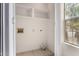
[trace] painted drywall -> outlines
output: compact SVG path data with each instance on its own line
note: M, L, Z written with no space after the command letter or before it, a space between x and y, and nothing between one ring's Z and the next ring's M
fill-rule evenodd
M63 47L63 56L79 56L79 48L74 47L66 44L64 44Z
M39 49L42 44L47 43L48 49L52 51L53 53L54 49L54 21L53 23L54 19L54 17L53 19L54 15L52 15L51 11L53 10L51 8L50 13L50 19L39 18L33 17L28 17L17 15L16 16L16 50L17 54L19 52L29 51L32 50ZM17 33L17 28L23 28L24 30L24 32L22 33ZM40 31L41 30L43 31Z
M48 31L49 29L48 34L48 41L47 39L48 45L48 49L53 52L54 52L54 42L55 30L55 16L54 18L55 14L55 10L54 6L56 6L54 4L50 4L49 8L50 12L50 19L48 23L49 24L49 28Z
M48 36L47 30L48 32L48 25L47 24L48 20L44 19L38 19L34 18L33 20L33 18L29 19L31 18L26 18L19 16L18 15L16 19L17 19L16 23L17 21L16 26L16 30L17 32L17 28L23 28L24 29L24 33L17 33L16 40L16 46L17 44L16 48L17 50L16 51L18 52L27 51L35 49L39 49L41 44L47 42L46 40L48 39L47 36L48 38L47 34ZM42 30L41 32L39 31Z

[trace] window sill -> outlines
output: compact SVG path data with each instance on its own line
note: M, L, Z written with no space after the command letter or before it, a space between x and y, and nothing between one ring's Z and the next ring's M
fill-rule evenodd
M72 43L64 42L64 44L71 46L75 48L79 48L79 46L71 44Z

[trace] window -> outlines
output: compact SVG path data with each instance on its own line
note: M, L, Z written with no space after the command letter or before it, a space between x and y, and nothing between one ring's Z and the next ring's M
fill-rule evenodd
M79 46L79 4L77 3L66 3L65 6L65 42L67 42L71 44Z
M50 12L48 8L48 4L29 4L31 3L27 4L18 4L20 3L16 4L16 15L20 16L29 17L33 17L31 16L38 18L47 19L51 18L49 17L50 13Z

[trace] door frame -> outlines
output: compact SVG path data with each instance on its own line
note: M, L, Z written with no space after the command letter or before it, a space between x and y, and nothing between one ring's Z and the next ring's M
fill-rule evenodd
M63 49L64 45L63 47L64 43L64 3L55 3L55 47L54 52L55 50L55 56L62 56L63 54Z
M1 14L0 17L1 15L1 26L0 24L1 28L0 27L1 30L1 39L0 37L1 41L1 53L0 51L1 55L2 56L3 56L5 51L3 51L3 5L4 4L0 3L1 4L0 8L1 6L1 12L0 10Z
M3 56L9 56L9 3L2 3L3 12L2 10L3 15L1 16L3 16L2 21L2 26L3 24L2 30L3 34L2 35L2 39L3 43L2 41L3 45L3 48L2 46L3 50Z
M3 56L5 56L5 24L4 26L5 22L5 6L4 2L2 6L3 8L3 17L4 15L3 20Z
M63 27L64 29L63 24L63 20L62 22L64 15L63 11L62 13L63 9L62 7L65 5L63 3L59 4L61 3L55 3L55 38L54 43L55 41L54 48L55 56L61 56L64 54L62 53L63 51L62 52L63 48L62 50L63 46L64 36L61 36L65 34L63 33L64 31ZM9 34L9 41L10 39L9 44L9 49L10 49L9 53L10 51L9 55L17 56L16 55L16 14L15 7L15 3L10 3L9 6L9 26L10 28L9 29L10 33L9 31L10 36Z
M16 36L15 38L16 34L16 21L15 16L16 18L15 13L15 3L9 3L9 56L16 56Z

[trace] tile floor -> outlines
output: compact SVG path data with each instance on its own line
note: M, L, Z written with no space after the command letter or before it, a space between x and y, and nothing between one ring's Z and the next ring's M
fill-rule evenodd
M20 56L54 56L54 54L50 51L48 49L44 50L39 49L37 50L36 50L25 52L18 53L15 55Z

